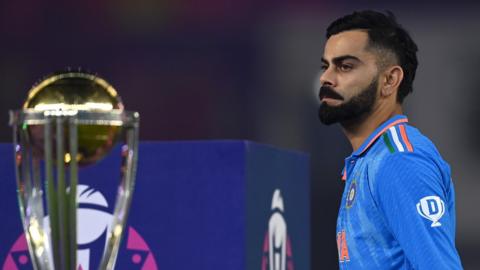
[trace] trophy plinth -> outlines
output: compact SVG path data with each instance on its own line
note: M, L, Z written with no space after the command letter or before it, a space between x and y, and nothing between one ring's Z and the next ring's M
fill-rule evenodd
M21 216L34 269L53 269L70 270L77 269L77 186L79 182L78 170L86 166L93 166L116 146L120 146L122 159L119 178L118 171L112 171L112 178L117 178L117 194L112 223L107 235L107 241L99 269L113 269L131 201L134 185L138 146L138 135L139 117L138 113L125 111L120 98L114 88L104 80L94 75L78 72L67 72L50 76L32 88L21 110L10 111L10 123L13 128L18 198Z

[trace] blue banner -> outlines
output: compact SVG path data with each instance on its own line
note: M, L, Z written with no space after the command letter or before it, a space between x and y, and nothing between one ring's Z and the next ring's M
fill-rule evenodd
M287 151L246 141L181 141L175 142L141 142L140 147L136 186L128 223L115 269L140 269L144 270L171 269L221 269L236 270L254 269L271 270L276 262L284 265L281 270L310 269L309 170L309 159L307 155L297 152ZM96 269L105 245L107 231L113 212L114 197L120 174L120 151L117 149L97 164L81 169L78 197L79 208L78 214L79 270ZM25 239L23 235L17 203L12 144L0 144L0 170L2 177L2 188L0 192L0 202L2 206L0 228L0 264L3 270L32 269Z

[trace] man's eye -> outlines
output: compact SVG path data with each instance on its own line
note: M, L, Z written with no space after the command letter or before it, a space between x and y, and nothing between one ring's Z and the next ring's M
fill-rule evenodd
M326 65L322 65L321 68L322 71L324 71L328 69L328 66Z
M350 71L353 67L353 66L345 64L340 65L338 68L340 68L338 69L344 72L346 71Z

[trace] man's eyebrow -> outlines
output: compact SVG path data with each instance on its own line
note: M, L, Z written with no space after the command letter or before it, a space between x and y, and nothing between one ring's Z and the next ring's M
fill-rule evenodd
M358 57L351 55L341 55L343 56L339 56L332 59L332 62L336 65L340 64L341 63L346 60L352 60L363 63L362 62ZM325 64L329 64L329 63L326 59L322 57L321 60L321 62Z

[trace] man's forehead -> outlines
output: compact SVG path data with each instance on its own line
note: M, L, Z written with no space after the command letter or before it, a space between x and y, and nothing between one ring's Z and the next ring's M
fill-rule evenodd
M324 54L323 58L329 61L334 58L339 57L346 55L352 55L361 58L367 57L371 54L366 49L368 42L368 33L363 30L353 30L349 31L341 32L340 33L333 35L328 39L325 45Z

